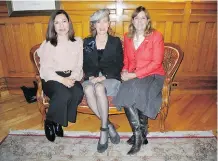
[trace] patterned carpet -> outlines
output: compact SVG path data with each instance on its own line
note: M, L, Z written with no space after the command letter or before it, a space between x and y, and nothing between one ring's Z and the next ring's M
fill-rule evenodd
M217 161L217 139L211 135L203 136L205 135L197 135L189 134L181 136L167 136L163 133L149 134L148 138L149 144L143 145L140 152L135 155L131 156L126 155L131 146L126 143L127 138L131 133L121 133L122 138L120 144L114 145L109 142L109 147L107 151L101 154L96 151L97 144L98 140L98 134L92 134L86 133L80 134L75 131L73 136L66 132L66 137L62 138L56 138L54 144L48 141L43 134L43 130L39 133L21 132L11 132L1 144L0 147L0 161Z

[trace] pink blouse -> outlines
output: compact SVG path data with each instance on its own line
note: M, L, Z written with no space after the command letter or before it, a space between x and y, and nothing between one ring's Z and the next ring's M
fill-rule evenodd
M71 70L72 72L69 78L79 81L82 79L83 75L83 69L82 71L83 65L83 42L81 38L77 37L75 37L76 41L72 42L73 41L67 41L59 43L58 43L56 47L51 44L50 42L46 42L46 40L42 43L40 47L37 51L38 55L40 58L40 77L46 81L52 80L60 82L64 78L55 73L57 72L55 71L64 71Z

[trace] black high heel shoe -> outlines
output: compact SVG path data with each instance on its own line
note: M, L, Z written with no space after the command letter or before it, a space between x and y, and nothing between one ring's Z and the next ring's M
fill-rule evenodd
M133 133L134 138L134 142L131 148L127 154L129 155L133 155L140 151L141 146L144 141L143 137L142 136L141 131L136 129Z
M49 141L54 142L55 138L55 134L53 122L48 120L45 120L44 123L44 129L46 137Z
M54 125L54 129L56 130L54 130L56 135L59 137L63 137L64 135L64 133L61 125L57 123L53 123Z
M134 135L132 135L127 141L127 142L129 145L133 145L134 143ZM149 143L148 142L147 138L142 135L144 139L143 143L141 143L145 145Z
M108 147L108 138L107 136L107 140L105 144L100 144L100 140L98 141L97 150L99 153L102 153L106 151ZM100 130L102 131L106 131L107 133L108 136L108 129L110 128L102 128L101 126Z
M108 125L109 129L109 135L110 139L113 144L119 144L120 142L120 137L116 130L116 129L112 123L110 121ZM115 133L117 135L113 136L111 135L111 133Z

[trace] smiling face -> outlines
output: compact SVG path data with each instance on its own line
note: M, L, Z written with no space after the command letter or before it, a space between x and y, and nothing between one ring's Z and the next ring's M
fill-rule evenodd
M54 27L57 34L57 36L62 36L66 35L67 36L69 29L69 22L67 18L64 14L60 14L56 16L54 20Z
M96 27L97 34L103 35L107 33L108 31L109 25L109 21L108 17L104 17L102 18L95 23L95 29Z
M147 19L146 15L144 11L142 11L138 13L137 16L134 17L132 21L133 24L137 32L138 31L144 31L147 25Z

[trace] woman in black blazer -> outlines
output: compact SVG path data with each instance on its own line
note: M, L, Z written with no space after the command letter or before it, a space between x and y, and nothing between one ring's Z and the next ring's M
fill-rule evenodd
M97 148L98 152L103 153L108 147L108 134L112 143L117 144L120 142L120 138L113 125L108 119L108 110L109 108L108 103L107 96L115 96L119 89L121 76L120 75L123 65L123 51L121 42L119 38L108 35L108 29L110 24L109 13L109 9L102 9L95 12L90 18L90 27L92 36L84 39L84 59L83 68L85 75L83 85L84 92L89 106L95 114L101 121L101 129L100 137Z

